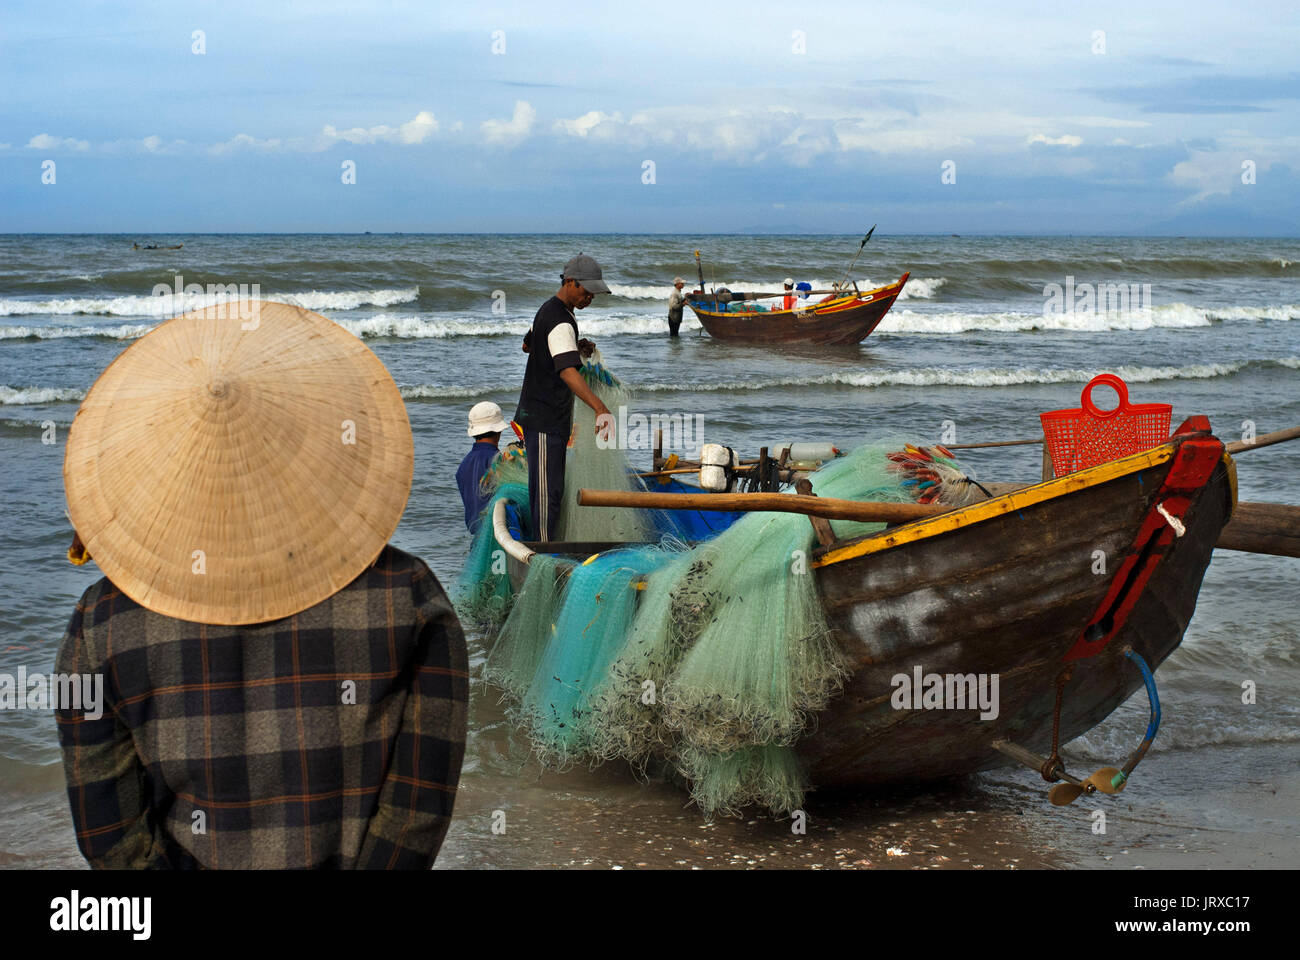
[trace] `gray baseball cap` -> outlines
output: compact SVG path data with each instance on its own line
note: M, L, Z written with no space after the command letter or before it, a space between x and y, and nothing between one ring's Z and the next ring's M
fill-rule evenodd
M562 276L565 280L572 279L577 281L584 289L593 294L607 294L611 292L609 287L603 282L601 268L595 259L583 254L579 254L566 263Z

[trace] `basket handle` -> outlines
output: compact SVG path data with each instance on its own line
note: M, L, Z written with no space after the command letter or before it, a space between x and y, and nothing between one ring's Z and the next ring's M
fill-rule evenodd
M1100 419L1106 419L1114 416L1125 410L1129 406L1127 386L1123 380L1114 374L1104 373L1098 375L1090 380L1081 393L1081 406L1090 416ZM1100 385L1108 386L1115 390L1118 396L1118 404L1113 410L1101 410L1093 403L1091 395L1094 388Z

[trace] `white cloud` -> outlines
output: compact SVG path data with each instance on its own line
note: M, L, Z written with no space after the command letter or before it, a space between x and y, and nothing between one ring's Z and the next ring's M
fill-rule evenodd
M529 134L536 118L536 111L528 101L519 100L515 103L512 117L508 120L490 119L480 125L487 143L507 146L511 146L520 142Z
M911 128L885 129L874 128L855 121L837 123L836 134L842 150L869 150L879 153L936 152L946 150L971 148L975 143L970 139L948 129L927 130Z
M241 133L224 142L215 144L208 148L209 152L216 154L222 154L244 149L273 151L281 148L283 141L278 138L264 139L259 139L247 134Z
M90 145L88 141L71 138L61 138L44 133L32 137L27 145L28 148L44 150L69 149L70 150L85 151L89 149Z
M591 131L602 123L623 123L622 113L607 114L598 110L593 110L571 120L565 119L556 120L552 128L559 133L586 138Z
M1054 139L1040 133L1029 137L1027 141L1030 144L1041 143L1050 146L1064 146L1069 148L1073 148L1081 145L1084 141L1080 137L1073 135L1066 134Z
M409 144L420 144L439 129L438 121L430 111L421 111L411 120L399 126L399 137L402 143Z
M1243 165L1247 160L1253 162L1256 176L1261 178L1275 163L1289 164L1300 149L1300 136L1288 136L1266 141L1255 137L1222 137L1213 149L1194 150L1188 159L1178 162L1164 178L1174 185L1197 192L1180 202L1179 206L1194 204L1214 195L1228 195L1242 187Z
M434 115L428 111L420 111L413 119L395 128L382 124L368 128L356 127L345 130L339 130L331 125L325 125L322 131L322 136L326 142L324 147L334 142L341 141L359 145L387 142L406 144L419 144L438 131L439 125Z
M161 139L156 135L152 135L143 139L141 142L145 149L151 152L155 152L161 144Z
M1217 194L1229 195L1234 187L1241 184L1241 156L1238 152L1227 153L1207 150L1194 152L1189 159L1177 163L1167 175L1167 179L1176 186L1193 189L1197 192L1181 203L1195 203Z

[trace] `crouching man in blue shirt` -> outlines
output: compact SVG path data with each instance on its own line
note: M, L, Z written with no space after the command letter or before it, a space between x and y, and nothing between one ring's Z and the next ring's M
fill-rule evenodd
M470 533L477 533L483 511L492 496L483 490L481 481L497 454L501 434L508 426L498 405L485 400L475 405L469 412L468 435L476 439L457 471L456 478L465 508L465 521Z

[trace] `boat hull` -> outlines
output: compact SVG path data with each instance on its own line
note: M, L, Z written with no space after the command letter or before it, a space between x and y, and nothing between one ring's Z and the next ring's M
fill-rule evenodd
M804 310L760 312L720 311L703 308L698 301L687 301L707 333L718 339L740 343L836 345L852 345L862 341L873 332L900 294L909 276L905 274L897 283L852 297L813 306Z
M853 671L845 686L797 747L814 784L825 787L933 779L974 772L1010 762L989 745L1001 738L1046 755L1050 752L1057 679L1081 633L1107 595L1122 558L1151 509L1170 465L1168 461L1115 479L1043 501L966 528L912 541L819 569L820 585L839 645ZM1143 684L1141 673L1122 653L1129 645L1155 669L1179 644L1194 611L1202 577L1233 504L1228 462L1218 464L1187 512L1185 535L1171 542L1122 627L1099 654L1075 661L1065 689L1060 724L1061 744L1089 731ZM972 709L894 709L895 676L913 677L916 666L925 674L998 675L998 716L984 720ZM1098 550L1105 558L1107 572L1099 572ZM1143 731L1133 730L1134 746Z

